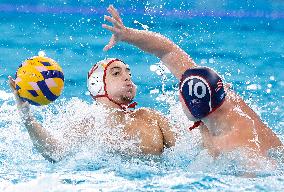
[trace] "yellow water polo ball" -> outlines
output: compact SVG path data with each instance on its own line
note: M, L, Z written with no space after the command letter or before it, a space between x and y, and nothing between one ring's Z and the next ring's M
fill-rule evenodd
M64 85L64 76L61 66L53 60L49 58L42 56L35 56L35 57L28 59L21 64L18 69L16 73L16 80L15 78L16 89L19 95L24 101L28 101L30 104L39 106L40 105L46 105L52 102L57 99L60 95L63 89Z

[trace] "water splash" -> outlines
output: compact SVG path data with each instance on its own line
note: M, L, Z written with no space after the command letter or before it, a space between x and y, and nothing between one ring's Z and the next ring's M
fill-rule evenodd
M60 140L71 139L65 145L71 145L72 154L58 163L53 165L47 162L34 148L17 112L16 107L11 97L7 97L1 105L0 116L2 123L1 131L0 159L2 176L0 180L2 191L27 190L31 191L48 185L47 189L78 190L89 189L95 187L104 189L107 185L114 190L137 189L147 189L152 186L158 189L163 189L162 186L179 189L183 187L186 189L193 188L204 189L207 185L229 187L229 182L221 179L223 175L242 175L248 172L255 175L273 175L282 173L281 168L275 169L269 161L255 157L254 163L258 164L258 168L246 166L243 162L252 161L246 157L247 149L241 149L222 155L216 159L212 158L202 146L201 136L199 130L188 131L188 127L192 125L183 112L181 104L176 100L176 91L166 91L162 94L158 94L158 98L166 97L164 101L169 104L169 109L166 115L170 122L172 129L177 135L177 141L175 146L165 150L162 156L142 155L135 156L129 153L140 149L134 147L139 143L139 139L127 140L122 140L123 125L117 125L114 130L106 126L106 122L108 111L102 106L95 103L88 103L78 98L73 98L68 100L62 99L48 106L32 108L32 111L47 130ZM87 118L95 120L84 128L87 138L83 139L78 131L69 129ZM120 145L110 145L114 143L120 142ZM184 181L190 182L187 186Z
M145 30L148 31L149 30L149 26L146 25L139 22L140 21L134 20L133 23L138 24Z

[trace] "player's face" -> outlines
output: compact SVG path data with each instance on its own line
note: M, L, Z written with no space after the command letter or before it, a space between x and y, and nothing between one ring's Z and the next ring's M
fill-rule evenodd
M106 85L107 92L109 97L115 101L122 104L127 104L131 103L134 98L136 94L136 87L134 83L132 82L130 69L127 65L120 61L115 61L107 68L106 75Z

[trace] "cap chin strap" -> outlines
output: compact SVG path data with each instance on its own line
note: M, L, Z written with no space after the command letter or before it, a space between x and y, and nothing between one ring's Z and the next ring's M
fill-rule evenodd
M120 106L118 107L124 111L124 112L128 112L128 109L131 108L135 109L135 107L136 107L138 103L137 102L133 102L127 105L124 105L117 102L112 99L106 94L105 95L101 95L93 96L93 95L91 96L95 99L101 97L105 97L110 101L118 106Z
M189 128L190 132L191 131L196 128L200 126L202 122L201 120L194 122L194 124L190 127Z

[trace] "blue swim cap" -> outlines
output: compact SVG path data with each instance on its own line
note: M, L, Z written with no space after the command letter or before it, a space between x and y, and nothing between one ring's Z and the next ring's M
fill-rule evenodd
M195 118L200 119L205 117L212 112L222 105L223 101L224 103L226 93L225 93L222 80L218 74L214 71L208 68L204 67L197 67L195 68L189 69L184 73L180 82L180 93L187 107L191 113Z

